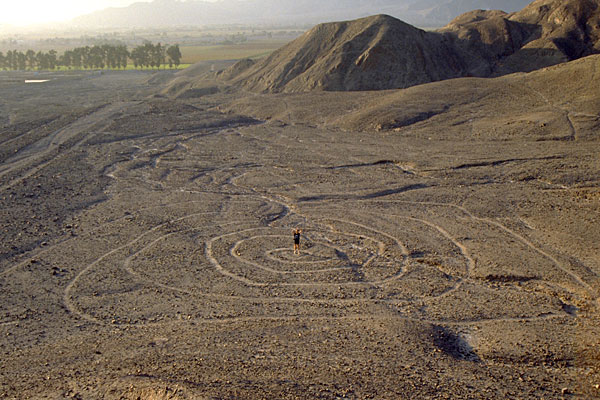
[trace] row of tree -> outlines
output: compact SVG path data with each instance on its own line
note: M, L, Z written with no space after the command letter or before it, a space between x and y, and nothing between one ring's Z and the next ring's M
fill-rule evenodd
M62 55L58 55L57 51L53 50L46 52L37 52L30 50L23 52L16 50L10 50L4 54L0 51L0 70L54 70L61 67L72 69L123 69L127 67L130 61L137 68L159 68L168 64L170 68L180 65L182 56L178 45L164 46L159 43L153 44L148 42L129 51L125 45L113 45L107 44L81 47L65 51Z

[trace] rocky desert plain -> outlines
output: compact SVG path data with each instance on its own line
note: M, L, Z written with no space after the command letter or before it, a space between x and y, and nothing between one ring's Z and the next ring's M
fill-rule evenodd
M0 72L0 398L15 399L589 399L600 397L600 54L600 4L595 0L539 0L517 14L475 11L434 32L424 32L385 15L318 26L266 59L229 65L199 64L181 72ZM300 255L293 254L292 229L303 229ZM24 84L29 78L48 82Z

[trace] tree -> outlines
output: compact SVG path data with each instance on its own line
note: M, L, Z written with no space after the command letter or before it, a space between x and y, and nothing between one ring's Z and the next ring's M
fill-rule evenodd
M83 58L84 48L77 48L73 50L72 58L71 62L73 67L76 69L81 69L83 65Z
M140 47L136 47L131 51L130 56L134 65L136 69L140 66L142 66L142 48Z
M104 52L102 48L100 46L94 45L90 50L90 65L92 68L103 69L105 66L105 61Z
M48 53L47 57L48 61L48 68L51 70L57 69L56 68L58 62L57 57L57 51L55 50L50 50Z
M161 45L161 43L159 43L155 46L155 50L156 62L158 68L166 63L166 47Z
M104 64L109 68L116 68L117 64L117 56L116 47L112 45L106 44L100 46L104 56Z
M143 66L155 67L155 60L154 54L155 50L154 45L150 42L146 42L143 47L142 49L143 59Z
M119 66L124 69L127 68L128 63L129 53L126 46L124 45L119 45L117 48L117 52L118 66Z
M72 50L68 50L63 53L63 54L59 59L59 65L61 65L69 69L72 67L73 61L73 52Z
M17 64L17 68L20 70L26 70L26 58L25 54L19 51L16 54Z
M27 50L26 54L25 52L26 59L28 66L29 69L31 70L35 69L36 65L36 55L34 51L32 50Z
M7 69L11 70L15 70L16 69L15 58L15 52L11 50L8 50L6 54L6 63Z
M36 54L36 62L38 70L45 70L49 69L48 56L40 51Z
M0 69L9 70L54 70L58 67L73 68L77 69L106 68L116 69L118 68L127 69L130 58L136 68L159 68L168 62L170 68L181 63L181 55L179 45L167 46L160 43L154 44L148 41L142 45L136 47L130 52L125 45L104 44L75 48L71 50L66 50L59 56L56 50L51 50L47 53L40 51L28 50L24 53L17 50L8 50L5 55L0 51Z
M167 54L170 60L170 62L172 61L176 66L177 68L180 64L181 58L182 56L178 44L169 47L166 51Z
M92 67L91 50L92 49L88 46L85 47L81 49L82 53L82 63L84 68L87 69Z

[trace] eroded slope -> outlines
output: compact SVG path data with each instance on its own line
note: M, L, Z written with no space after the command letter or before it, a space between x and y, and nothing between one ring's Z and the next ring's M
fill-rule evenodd
M519 12L510 14L499 11L474 11L461 16L444 28L436 32L423 31L394 18L382 15L345 22L321 24L265 59L254 62L246 60L221 73L221 79L231 85L256 92L354 91L404 88L430 82L468 76L483 77L496 76L521 71L530 71L594 54L600 50L600 9L598 0L569 1L539 0Z

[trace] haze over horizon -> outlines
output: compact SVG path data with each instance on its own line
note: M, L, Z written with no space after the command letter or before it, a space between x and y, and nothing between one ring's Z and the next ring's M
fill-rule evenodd
M5 24L17 26L26 26L56 22L64 22L81 15L111 7L125 7L136 2L148 2L152 0L92 0L83 2L76 0L57 0L50 2L39 0L26 0L28 1L10 2L4 5L2 14L0 16L0 24Z
M0 25L4 24L22 27L57 22L65 22L82 15L112 7L126 7L134 3L147 2L152 2L152 0L90 0L86 1L72 0L57 0L50 2L39 0L25 0L27 1L11 2L4 5L2 14L0 14ZM213 2L217 0L203 0L209 2Z
M371 1L359 0L294 1L286 0L249 0L243 1L215 0L94 0L83 2L75 0L57 0L53 2L46 2L39 0L27 0L20 2L12 2L5 6L0 17L0 28L47 28L57 24L85 29L134 27L139 28L175 26L210 25L215 23L244 24L312 24L332 21L349 20L376 14L388 14L413 25L435 27L443 26L456 16L474 9L501 9L508 12L517 11L524 7L530 0L433 0L426 2L415 0L375 0Z

